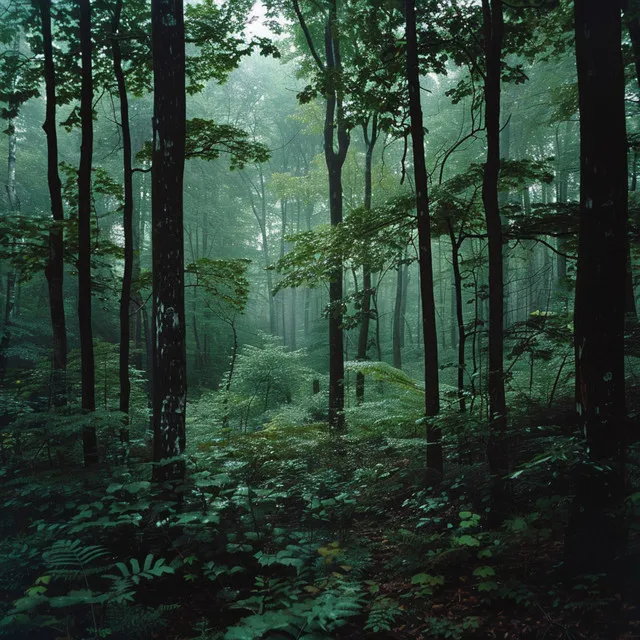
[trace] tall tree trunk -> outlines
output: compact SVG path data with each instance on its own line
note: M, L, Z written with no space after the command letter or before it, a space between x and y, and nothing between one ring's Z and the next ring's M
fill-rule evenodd
M462 278L460 268L460 248L462 240L462 231L460 237L456 238L452 224L449 219L447 222L452 252L452 263L454 279L454 284L456 323L458 332L457 339L458 354L457 371L457 383L459 408L461 412L466 412L466 405L464 391L465 350L466 342L466 332L464 324L462 292Z
M618 450L622 440L621 428L625 411L624 346L624 312L627 246L627 163L623 68L620 47L621 38L620 1L602 3L592 0L576 0L576 50L578 69L581 153L580 232L575 307L575 327L577 406L587 437L592 457L597 460L611 456Z
M8 111L11 115L7 122L8 144L6 191L10 213L18 213L20 209L20 203L16 188L16 155L17 139L15 131L15 121L19 106L12 94L8 102ZM17 276L14 265L10 263L7 268L4 317L0 341L0 386L3 384L6 372L7 362L6 354L11 340L11 326L15 308L15 299ZM20 38L17 32L14 39L12 56L17 59L19 55ZM11 92L15 91L17 78L13 77Z
M403 292L403 266L400 262L397 266L396 279L396 289L394 307L392 331L392 344L393 366L398 369L402 369L402 358L400 334L400 328L402 321L401 313ZM399 260L402 260L402 253L399 253Z
M91 179L93 144L93 88L91 26L91 11L90 0L80 0L80 45L82 64L81 102L80 107L81 129L81 142L80 163L78 173L78 257L77 265L78 275L78 315L81 357L81 377L82 397L81 402L83 410L91 412L95 411L95 371L92 328L91 298L92 294L91 271ZM95 426L89 424L83 427L83 451L85 467L98 463L97 443Z
M510 300L512 291L509 258L510 251L508 242L503 239L502 250L502 254L503 291L502 295L503 301L503 327L509 328L513 321L512 313L510 307ZM507 121L500 131L499 136L499 152L501 161L508 161L510 157L511 133L510 118ZM498 194L498 209L500 213L500 219L502 222L502 209L508 205L509 201L509 189L499 189Z
M405 260L402 269L402 288L403 294L400 309L400 314L401 322L399 328L399 340L401 348L405 347L406 312L408 297L409 274L408 253L406 248L405 250L404 256Z
M153 480L157 482L179 480L184 477L185 465L181 457L186 446L185 419L187 386L186 365L184 280L183 185L185 143L185 58L183 0L165 0L152 3L152 31L154 86L154 138L152 162L153 318L153 407L154 461Z
M628 181L624 69L621 51L621 1L575 0L575 25L580 125L580 223L574 321L577 411L586 437L591 464L585 465L576 493L565 539L566 567L572 573L603 573L626 547L627 533L622 517L625 483L624 457L628 435L625 402L624 351L625 289L627 251Z
M67 337L63 287L64 275L64 246L63 227L64 215L61 184L58 168L58 153L56 111L56 76L53 55L51 19L51 0L37 0L41 20L43 43L43 59L46 99L46 114L43 126L47 141L47 171L51 210L53 222L49 232L48 245L48 259L45 271L48 284L53 342L51 396L53 405L62 405L65 400L65 377L67 361Z
M133 272L133 196L132 149L127 88L122 65L122 57L119 39L120 20L122 9L122 0L117 0L112 23L112 49L114 72L117 83L119 100L123 150L123 177L124 191L123 214L124 249L124 268L120 300L120 333L119 378L120 387L119 410L128 416L131 390L129 373L130 333L130 313L132 297L131 293ZM129 438L127 417L120 433L121 441L128 442Z
M331 0L329 16L325 31L326 81L326 108L324 126L324 154L329 177L329 193L331 225L336 226L342 222L343 212L343 200L342 169L350 142L350 138L343 112L343 92L336 77L342 70L340 47L339 28L337 18L337 0ZM329 376L329 425L339 431L344 430L344 346L342 322L343 274L342 264L335 269L330 283L329 292L331 311L329 318L329 349L330 353ZM334 146L334 137L337 137L337 152Z
M498 183L500 167L500 140L501 62L504 27L502 0L482 0L485 42L485 119L487 134L487 157L484 169L482 192L488 239L489 267L489 369L488 380L489 402L489 436L487 447L492 489L492 519L495 524L502 518L505 506L505 486L503 478L508 470L508 456L506 442L506 429L507 423L503 363L504 290L503 269L503 242L499 203Z
M362 264L363 270L361 320L359 330L356 356L358 360L367 360L371 307L372 275L369 264ZM364 175L365 179L364 200L363 206L368 212L371 208L372 200L372 173L373 153L378 136L378 115L376 111L371 118L371 133L369 134L368 121L362 125L364 142L366 147ZM365 383L365 377L363 373L357 371L355 384L356 400L357 405L364 403Z
M428 445L427 462L428 466L442 473L443 469L443 456L441 442L441 432L429 419L439 413L439 385L438 352L432 258L428 185L424 149L424 133L420 93L417 42L415 0L405 0L406 39L407 43L407 73L416 197L419 255L420 287L422 314L422 329L424 341L425 357L424 369L425 375L425 412L427 423L427 441Z

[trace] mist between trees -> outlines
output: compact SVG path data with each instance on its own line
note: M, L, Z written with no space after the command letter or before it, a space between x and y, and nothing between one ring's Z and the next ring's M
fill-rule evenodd
M0 211L0 477L4 487L0 534L0 637L335 638L383 637L630 638L638 623L638 406L640 339L637 311L640 4L637 0L423 0L211 0L184 4L179 0L0 0L0 154L8 160Z

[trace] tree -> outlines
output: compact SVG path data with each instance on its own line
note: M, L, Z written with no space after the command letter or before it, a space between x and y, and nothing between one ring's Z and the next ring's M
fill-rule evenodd
M62 404L64 397L64 378L67 361L67 337L63 287L64 273L64 242L63 229L64 215L61 183L58 168L58 149L56 113L56 73L54 65L51 20L51 0L37 0L41 24L46 103L46 115L43 127L47 140L47 169L50 204L53 221L49 232L48 247L48 258L45 273L47 279L53 339L52 375L51 394L54 405Z
M420 277L420 290L422 310L422 326L425 354L424 370L425 374L425 413L427 424L427 438L428 444L427 465L440 472L443 470L443 456L440 441L440 432L429 419L438 414L439 410L438 355L433 276L428 185L424 149L424 131L420 95L415 6L414 0L405 0L406 37L407 43L407 78L409 90L409 102L416 198Z
M606 570L625 546L627 535L621 517L612 517L611 509L618 509L620 514L625 491L624 454L628 435L626 431L624 344L625 294L627 252L627 153L624 68L621 51L621 2L600 3L595 0L575 0L575 25L580 121L580 219L574 323L576 374L576 404L580 423L586 436L590 464L585 466L576 493L573 512L566 534L565 551L569 571L594 573Z
M80 164L77 177L78 189L78 313L81 353L82 407L86 411L95 411L95 372L93 342L92 319L91 247L92 182L91 177L93 149L93 84L91 28L91 8L89 0L80 0L80 45L82 64L82 78L80 111L81 127L81 145ZM95 427L88 424L83 429L83 448L85 465L89 466L98 462L97 444Z
M131 131L129 117L129 103L126 81L122 63L122 53L119 39L121 26L122 0L116 0L112 24L112 49L113 69L117 84L117 89L120 106L120 125L122 133L123 161L123 184L124 188L123 213L124 253L124 268L120 300L120 345L119 368L120 393L119 410L128 415L131 390L129 373L130 331L130 316L134 258L133 209L133 176ZM128 431L126 423L121 431L121 439L128 442Z
M307 42L310 52L321 75L323 83L323 92L326 103L323 133L325 160L329 177L329 193L330 219L333 227L342 223L343 207L342 169L350 143L349 127L345 117L344 92L343 86L340 29L337 0L329 0L324 33L324 63L317 52L309 29L301 11L297 0L292 0L294 8ZM344 430L344 347L342 323L343 272L342 265L336 265L329 286L330 313L329 318L329 424L339 431Z
M599 460L613 456L622 445L625 407L624 336L625 270L627 242L627 161L623 66L620 47L621 35L620 2L600 3L593 0L577 0L575 4L576 38L580 118L581 162L580 223L575 308L576 387L577 408L593 460Z
M154 83L153 151L152 160L152 204L153 320L152 325L153 379L154 481L178 480L185 475L184 461L178 459L184 451L186 443L185 420L187 384L186 359L184 285L183 186L186 128L184 17L182 0L163 0L152 3L152 40Z
M484 206L488 240L489 266L489 375L488 379L490 431L487 449L492 483L493 517L499 520L504 507L504 484L503 477L507 471L508 464L506 442L507 415L504 382L503 359L503 332L504 328L503 307L504 284L503 277L503 241L499 202L500 144L500 119L502 46L504 33L504 20L502 0L482 0L484 34L485 60L484 94L485 100L485 123L487 134L487 152L482 185L482 198Z

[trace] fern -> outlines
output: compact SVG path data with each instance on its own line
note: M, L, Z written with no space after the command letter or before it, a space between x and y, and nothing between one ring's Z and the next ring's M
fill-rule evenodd
M397 388L411 391L422 396L424 393L424 386L420 383L414 380L404 372L384 362L368 361L350 361L345 363L345 369L368 376L377 381L387 382Z
M112 599L116 602L120 604L133 601L135 594L133 586L140 584L141 579L151 580L164 574L174 574L174 568L165 564L165 560L161 558L154 560L153 554L148 554L145 559L142 566L138 560L133 558L129 561L129 565L122 562L118 562L114 565L120 571L120 575L110 574L104 574L102 577L109 579L113 581L112 592L113 592Z
M70 580L76 579L81 575L85 577L94 572L89 566L97 560L109 555L109 551L100 545L83 546L80 540L60 540L55 542L49 550L43 554L43 559L51 575L55 577L60 577Z
M376 633L390 631L392 626L399 617L403 614L403 610L396 601L388 597L380 596L373 603L364 627L364 631L369 631Z

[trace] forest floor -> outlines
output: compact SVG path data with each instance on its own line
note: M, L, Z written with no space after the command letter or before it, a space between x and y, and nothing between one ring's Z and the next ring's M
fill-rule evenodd
M485 464L478 460L483 441L447 442L446 451L452 451L443 480L425 470L425 443L421 437L390 437L374 433L337 436L318 424L286 429L272 429L197 442L190 459L189 479L180 488L181 500L169 500L148 483L149 463L114 464L91 472L66 469L4 470L0 539L0 637L42 639L139 638L247 640L265 638L320 640L324 638L373 638L640 639L640 541L638 512L634 493L614 519L625 527L626 549L612 554L610 568L596 573L567 572L565 542L573 504L576 437L556 428L537 429L518 439L520 471L509 483L510 509L499 528L488 527L489 484Z

